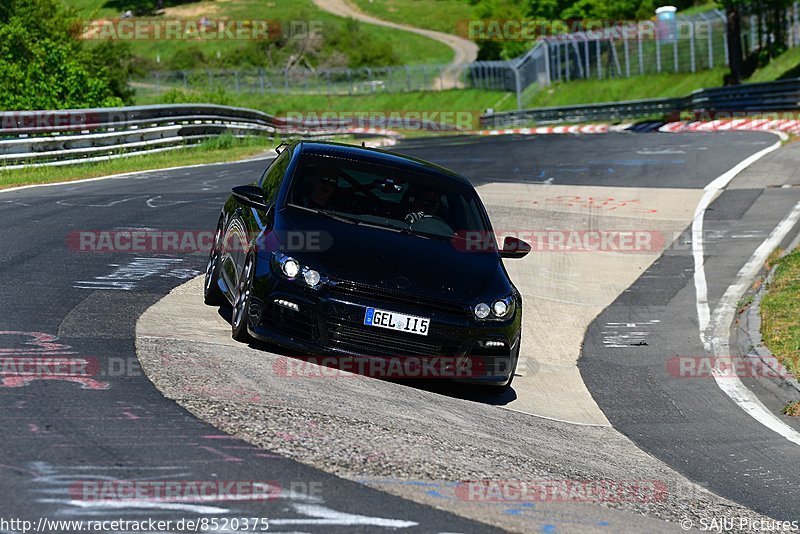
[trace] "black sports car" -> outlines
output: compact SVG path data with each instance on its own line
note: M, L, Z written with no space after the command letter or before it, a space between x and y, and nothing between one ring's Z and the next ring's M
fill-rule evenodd
M243 342L253 337L288 348L298 354L371 361L436 361L456 374L439 376L504 387L511 383L520 350L522 298L510 280L500 258L522 258L531 248L523 241L507 236L501 251L496 246L487 214L474 188L464 177L433 164L385 151L334 143L301 141L285 146L255 184L235 187L222 211L206 271L205 302L210 305L232 304L232 337Z

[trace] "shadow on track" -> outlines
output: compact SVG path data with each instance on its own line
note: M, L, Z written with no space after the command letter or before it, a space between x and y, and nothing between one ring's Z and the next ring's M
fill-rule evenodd
M504 406L518 398L513 387L504 388L461 382L457 382L447 379L406 379L375 377L364 375L368 378L394 383L453 398L486 404ZM306 361L310 358L316 358L320 356L300 355L280 346L254 339L247 344L251 348L281 356L293 358L299 361ZM218 315L230 324L232 320L232 309L229 305L218 308ZM335 369L334 365L326 365L325 367Z

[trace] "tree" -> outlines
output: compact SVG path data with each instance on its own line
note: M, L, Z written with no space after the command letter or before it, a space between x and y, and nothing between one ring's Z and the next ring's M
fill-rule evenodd
M54 0L6 0L0 10L0 109L9 110L38 109L56 109L122 105L130 100L132 94L127 85L127 73L129 54L126 47L117 43L102 43L88 48L80 38L81 27L71 13L67 12Z
M743 66L744 62L743 51L741 36L741 3L737 1L724 0L721 2L725 9L726 17L727 44L729 59L729 73L726 79L726 85L736 85L740 84L743 76Z

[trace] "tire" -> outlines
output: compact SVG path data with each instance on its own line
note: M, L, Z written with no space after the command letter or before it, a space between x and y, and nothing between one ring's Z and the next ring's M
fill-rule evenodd
M249 255L245 263L242 274L240 278L236 299L234 303L231 322L232 328L232 338L237 341L246 343L252 340L248 332L249 310L252 294L252 289L255 270L255 260L253 256Z
M204 304L211 306L222 306L227 304L227 300L219 287L218 283L220 272L220 255L219 246L222 239L222 220L220 220L208 258L204 283Z

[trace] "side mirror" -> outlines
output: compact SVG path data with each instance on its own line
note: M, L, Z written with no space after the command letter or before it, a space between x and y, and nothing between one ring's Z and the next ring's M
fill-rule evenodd
M247 206L261 210L267 210L268 206L264 198L263 192L261 188L253 185L245 185L243 186L237 186L232 188L233 195L238 201Z
M503 247L499 254L503 258L516 259L525 257L531 250L531 246L527 242L512 236L506 236L503 243Z

